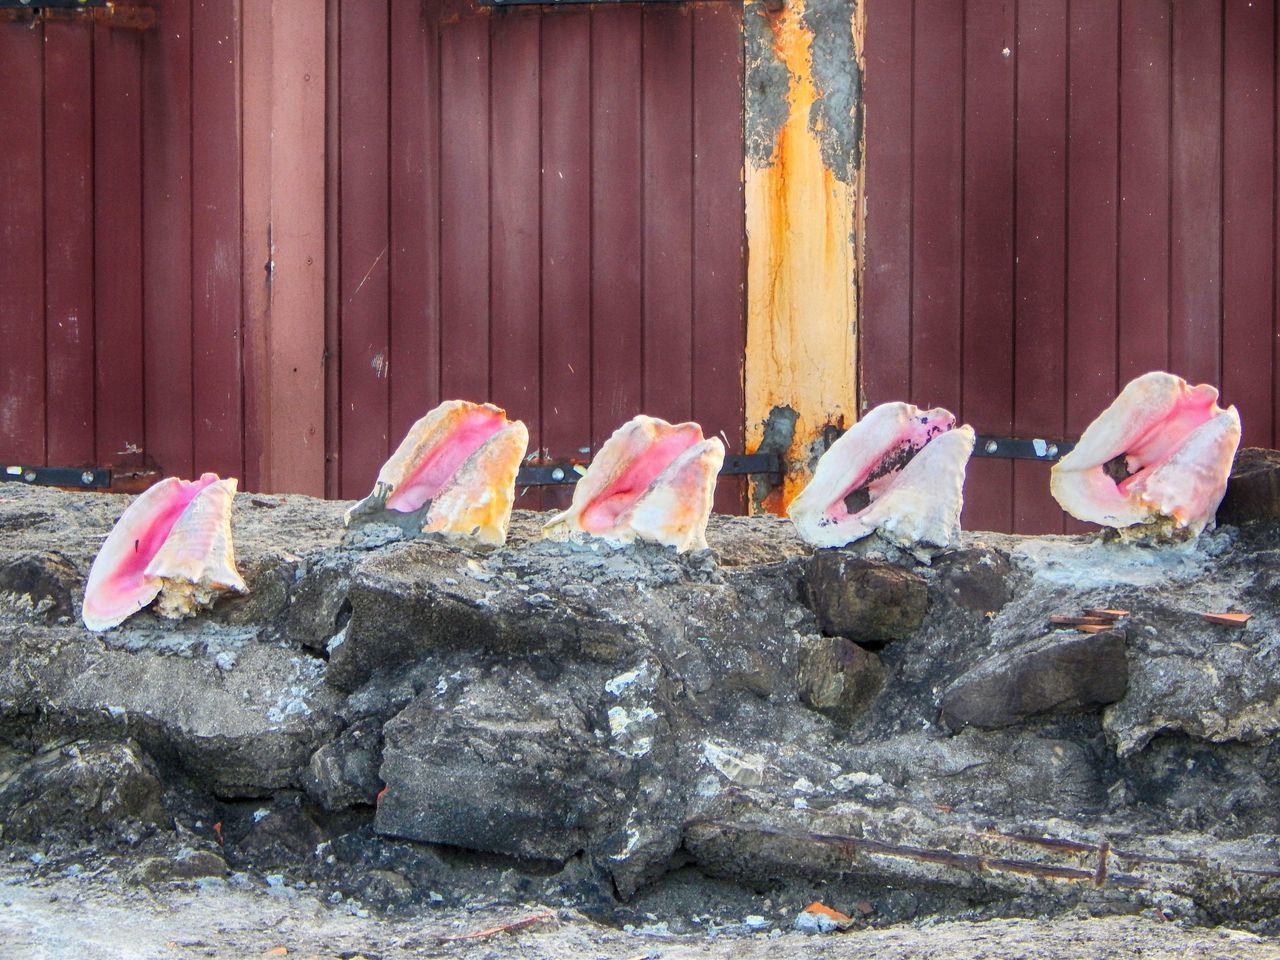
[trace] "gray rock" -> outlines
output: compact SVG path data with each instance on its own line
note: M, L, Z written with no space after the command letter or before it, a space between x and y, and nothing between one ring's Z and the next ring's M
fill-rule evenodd
M81 740L17 761L9 771L0 773L0 835L5 839L37 840L55 835L82 837L99 830L115 831L131 820L157 824L166 815L161 801L162 789L154 764L134 741L100 742Z
M334 740L324 744L312 755L304 780L305 789L328 811L337 811L360 805L372 805L382 785L378 773L382 748L381 725L376 719L367 718L346 729Z
M260 795L286 786L299 786L311 755L337 725L332 713L336 698L323 682L323 663L281 648L252 644L242 646L231 670L221 670L214 659L157 654L140 637L134 651L110 648L105 640L78 629L21 627L0 632L0 713L38 716L47 728L116 736L131 735L155 758L176 761L186 774L223 795Z
M375 827L382 834L534 859L565 860L620 828L630 806L624 778L632 763L594 735L590 720L565 684L543 687L531 673L516 671L505 675L498 673L450 688L444 696L423 695L386 725L382 777L388 787L378 803Z
M78 571L65 557L49 552L23 552L12 554L6 552L0 553L0 623L7 616L21 621L48 624L69 620L76 615L74 597L81 591L81 579Z
M1280 451L1260 448L1243 448L1237 453L1225 494L1217 512L1217 523L1237 525L1261 521L1280 521Z
M957 678L942 695L942 719L955 731L967 726L994 728L1006 726L1040 714L1104 706L1120 700L1125 694L1128 678L1124 631L1116 629L1095 634L1055 631L1038 639L1000 653Z
M934 564L940 590L948 595L959 606L972 612L986 615L999 612L1012 597L1014 589L1011 565L1007 556L993 549L964 549L945 554Z
M885 681L885 670L878 656L841 637L813 637L808 639L801 652L797 681L802 702L841 724L850 724L879 693Z
M805 565L805 595L824 634L844 637L860 644L882 644L907 637L923 623L928 606L928 591L924 580L917 574L892 564L865 559L832 550L822 550L815 553Z

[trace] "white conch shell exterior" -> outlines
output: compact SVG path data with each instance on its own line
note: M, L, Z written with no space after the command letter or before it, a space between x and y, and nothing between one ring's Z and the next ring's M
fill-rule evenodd
M415 520L415 531L440 535L447 539L489 546L505 544L515 496L516 478L528 444L528 430L521 421L508 421L504 410L494 405L453 400L444 402L415 422L397 449L380 470L373 492L346 512L345 522L349 525L360 515L397 522L425 506L425 513ZM420 474L425 464L435 473L425 481ZM413 487L416 482L423 485L415 494Z
M162 585L155 611L162 616L177 619L193 616L202 608L210 607L218 596L228 592L247 593L249 589L236 567L230 518L238 480L229 478L212 483L192 500L147 568L146 575L158 579Z
M662 419L639 415L618 428L606 441L575 489L570 507L544 524L543 537L561 540L577 534L599 537L614 543L629 543L638 539L663 544L681 552L707 548L706 530L712 508L716 482L726 453L719 438L703 438L701 427L695 423L671 424ZM662 446L670 445L672 456L641 489L628 492L623 506L608 523L592 523L587 516L639 459L648 456L664 457Z
M1225 490L1242 430L1236 407L1220 408L1217 404L1218 391L1210 385L1189 386L1180 376L1155 371L1132 380L1105 411L1088 426L1076 447L1053 466L1050 491L1063 509L1078 519L1118 528L1171 521L1173 526L1195 536L1212 524ZM1104 466L1124 454L1132 475L1119 483L1108 474Z
M965 472L976 439L971 426L950 428L955 419L945 409L922 411L913 405L899 402L876 406L832 445L819 461L811 483L793 500L787 512L802 539L818 547L841 547L878 532L885 539L907 549L920 545L945 548L959 535ZM842 501L882 461L903 445L920 448L904 466L867 483L870 505L851 514Z
M86 585L81 617L88 628L99 632L118 625L160 596L157 612L168 617L194 614L198 606L208 606L225 591L247 592L247 587L235 567L231 527L231 507L237 484L235 479L219 480L215 474L206 473L196 482L172 477L163 479L138 496L122 513L95 558Z

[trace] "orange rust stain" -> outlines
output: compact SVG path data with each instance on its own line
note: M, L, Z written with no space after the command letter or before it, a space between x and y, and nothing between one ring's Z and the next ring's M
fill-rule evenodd
M803 23L803 0L791 0L782 12L769 18L775 34L774 53L790 72L788 119L776 139L770 162L760 168L748 163L746 178L748 253L748 321L746 371L748 450L758 447L771 409L788 405L798 413L793 444L785 456L788 466L783 485L762 500L763 509L780 513L809 480L813 447L827 425L846 427L856 418L856 240L859 194L856 183L844 183L825 166L816 132L810 125L810 110L819 95L812 76L810 49L813 37Z

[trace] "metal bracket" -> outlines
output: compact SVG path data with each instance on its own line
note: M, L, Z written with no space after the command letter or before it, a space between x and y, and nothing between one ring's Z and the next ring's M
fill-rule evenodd
M978 435L972 457L1032 460L1055 462L1072 450L1076 445L1074 441Z
M157 14L153 7L113 3L108 0L0 0L0 22L14 22L30 24L51 21L84 21L109 27L144 31L153 28L157 22Z
M0 474L0 481L24 483L29 485L48 486L88 489L105 489L110 487L112 480L111 469L99 468L43 467L15 465L7 465Z
M569 485L575 484L585 472L587 464L568 462L543 462L527 464L520 469L516 482L518 487ZM769 475L781 476L782 471L781 458L775 454L756 454L726 455L720 476Z

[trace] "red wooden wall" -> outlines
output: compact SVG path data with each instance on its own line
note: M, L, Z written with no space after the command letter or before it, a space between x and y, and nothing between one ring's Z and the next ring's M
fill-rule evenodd
M723 432L730 451L742 450L744 319L742 10L736 3L491 9L460 2L330 0L331 216L329 351L336 359L330 383L330 495L353 497L367 493L383 460L416 418L443 398L491 399L529 424L530 448L554 458L587 458L618 425L640 411L672 420L699 419L709 435ZM737 482L723 479L719 510L741 503ZM522 498L522 506L565 502L564 490Z
M1280 439L1280 407L1274 381L1280 358L1276 258L1277 10L1272 0L870 0L867 35L867 256L863 345L864 397L869 405L896 398L949 407L986 434L1074 438L1129 378L1155 368L1220 385L1224 399L1241 410L1246 444L1273 445ZM1076 530L1048 495L1048 467L1038 463L975 459L969 469L965 523L968 528L1029 531Z
M443 398L492 399L529 424L532 448L556 458L587 458L617 425L641 411L675 420L696 418L737 452L743 445L744 243L742 184L743 58L741 8L727 3L500 11L455 0L327 0L327 104L327 204L326 439L329 496L362 496L411 422ZM247 262L270 227L250 220L246 196L244 0L154 0L160 25L143 32L80 23L0 24L0 124L6 144L0 191L0 460L22 463L148 465L167 475L216 471L258 488L258 400L252 344L267 343L244 285L261 283L265 266ZM725 480L719 509L741 504L739 482Z
M239 77L239 0L162 0L159 28L143 32L78 22L50 22L43 26L0 21L0 135L5 143L0 182L0 458L28 464L156 464L166 473L188 475L207 469L244 478L242 372L240 116L236 93Z

